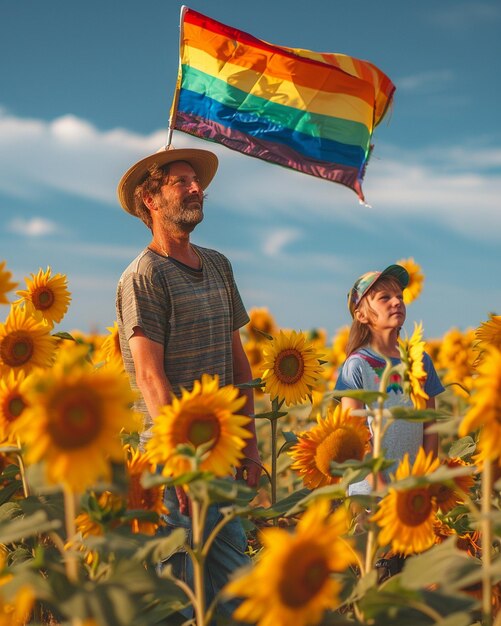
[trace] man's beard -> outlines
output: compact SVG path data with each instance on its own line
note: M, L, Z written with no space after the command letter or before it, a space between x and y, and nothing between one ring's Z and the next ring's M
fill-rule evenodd
M189 197L169 207L163 214L163 221L166 226L170 226L174 225L185 232L190 232L202 221L204 216L203 211L203 198L199 199Z

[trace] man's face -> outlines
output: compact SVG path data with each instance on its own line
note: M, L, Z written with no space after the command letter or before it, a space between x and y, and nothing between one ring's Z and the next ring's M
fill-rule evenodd
M168 227L176 226L183 231L190 232L203 220L203 192L194 169L186 162L181 161L170 164L169 173L155 198L160 216L164 224Z

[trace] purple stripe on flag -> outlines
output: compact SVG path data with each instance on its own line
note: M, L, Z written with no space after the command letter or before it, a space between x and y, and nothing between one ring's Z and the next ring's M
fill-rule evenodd
M244 154L255 157L320 178L344 185L355 191L360 199L364 201L358 169L353 167L321 161L306 158L289 147L285 145L254 137L208 120L178 110L174 128L197 137L222 144L229 148Z

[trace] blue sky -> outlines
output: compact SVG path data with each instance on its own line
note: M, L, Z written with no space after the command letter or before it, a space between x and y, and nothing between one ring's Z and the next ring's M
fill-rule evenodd
M231 260L246 307L267 306L281 326L298 329L325 328L330 335L349 321L345 295L356 277L369 269L381 269L401 258L414 257L426 274L423 296L409 307L406 329L412 331L412 321L423 321L427 337L439 336L451 327L477 326L491 312L501 313L501 126L499 122L501 79L498 64L501 53L501 5L498 1L424 0L417 2L359 0L351 3L334 0L252 0L192 0L187 6L275 44L344 53L373 62L391 77L397 88L393 109L374 134L375 149L366 174L364 193L372 208L360 206L354 193L345 188L253 159L176 132L173 142L176 147L197 146L214 150L220 158L220 171L209 189L204 222L194 231L193 242L223 251ZM115 285L122 271L149 240L149 233L142 223L123 212L115 198L116 182L131 164L164 144L178 65L178 28L181 3L174 0L110 1L22 0L3 3L0 27L0 259L5 259L18 280L46 265L67 275L74 302L59 329L103 330L113 322Z

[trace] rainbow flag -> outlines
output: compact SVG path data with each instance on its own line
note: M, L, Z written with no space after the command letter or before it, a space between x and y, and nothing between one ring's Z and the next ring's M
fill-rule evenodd
M183 6L181 21L180 54L180 69L171 115L170 127L210 141L220 143L234 150L314 176L342 184L354 190L363 202L364 198L361 185L370 151L373 129L383 118L392 99L395 87L388 77L371 63L340 54L315 52L273 45Z

